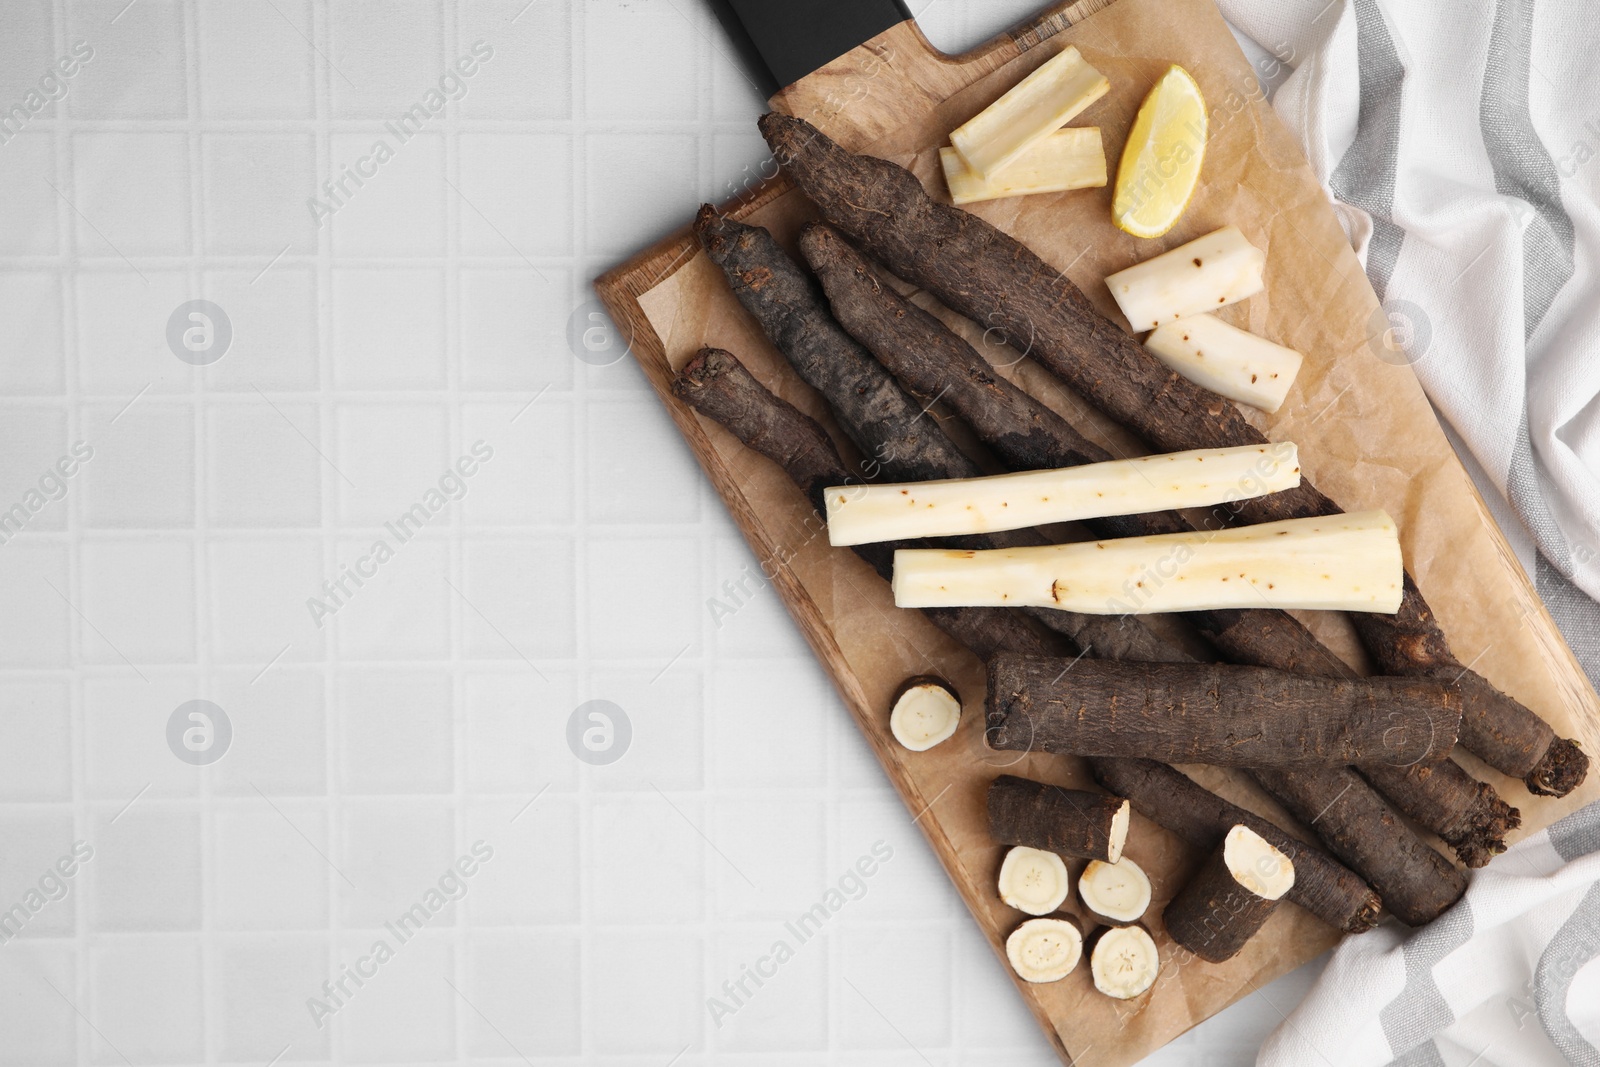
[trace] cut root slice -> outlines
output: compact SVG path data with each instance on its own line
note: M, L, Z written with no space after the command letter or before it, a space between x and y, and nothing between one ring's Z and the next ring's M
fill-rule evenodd
M951 143L974 174L990 180L1109 91L1109 80L1085 61L1076 48L1069 45L994 103L951 133Z
M1202 386L1228 398L1274 413L1280 408L1304 360L1300 353L1225 323L1206 313L1178 319L1158 326L1145 340L1145 347L1167 367Z
M1070 880L1064 861L1055 853L1023 846L1010 848L1003 861L998 878L998 892L1004 903L1025 913L1036 916L1048 915L1058 909L1070 893Z
M1298 487L1301 479L1298 452L1294 443L1281 442L1108 461L1061 469L1020 472L976 478L892 484L829 487L825 494L829 540L836 547L892 540L965 535L1020 529L1054 523L1213 505Z
M1236 227L1228 226L1109 276L1106 280L1110 292L1135 332L1149 331L1163 323L1209 311L1244 299L1264 289L1265 253L1249 243Z
M1095 987L1102 994L1121 1000L1133 999L1143 994L1153 985L1159 973L1160 963L1159 951L1151 935L1141 926L1131 925L1103 929L1093 937L1090 949L1090 968Z
M1159 79L1144 100L1130 130L1119 165L1113 205L1113 220L1119 228L1138 237L1153 238L1166 233L1177 223L1190 200L1199 179L1207 138L1207 109L1199 87L1187 71L1175 64Z
M1090 861L1079 879L1079 894L1085 906L1095 914L1116 923L1131 923L1140 919L1148 908L1151 900L1152 892L1148 877L1135 862L1126 857L1114 863Z
M927 751L952 736L959 725L961 710L960 698L952 686L940 679L919 675L905 682L893 705L890 716L891 733L902 746L912 751Z
M1291 859L1245 825L1236 825L1229 831L1224 843L1224 861L1229 871L1240 885L1262 899L1276 901L1292 889L1295 881L1295 871Z
M1022 923L1008 938L1006 944L1007 957L1017 975L1031 983L1046 983L1060 980L1072 972L1081 960L1083 940L1081 930L1072 920L1060 918L1035 918Z
M903 608L1028 606L1064 609L1089 614L1130 614L1252 608L1361 611L1394 614L1403 596L1403 559L1396 529L1386 512L1372 511L1278 522L1211 532L1196 532L1070 544L990 550L902 549L895 552L893 587L896 605Z
M1073 127L1059 130L1040 141L1001 171L986 179L971 170L956 148L940 149L940 160L953 202L958 205L1016 196L1050 193L1104 186L1107 182L1107 170L1100 130L1096 127Z

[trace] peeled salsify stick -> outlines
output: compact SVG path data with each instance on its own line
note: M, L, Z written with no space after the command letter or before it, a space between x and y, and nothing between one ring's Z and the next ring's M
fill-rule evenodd
M1250 297L1264 288L1265 253L1250 244L1236 227L1228 226L1106 277L1106 285L1135 332L1148 331L1165 322L1211 310Z
M1214 505L1298 486L1300 469L1296 445L1286 442L1116 460L1060 469L1020 472L975 478L889 484L830 487L825 496L830 544L844 546L905 538L954 536L1020 529L1046 524Z
M1169 368L1213 392L1271 413L1279 410L1304 360L1299 352L1244 331L1206 314L1184 317L1158 326L1145 340L1145 348Z
M1107 182L1107 168L1100 130L1096 127L1073 127L1059 130L1040 141L1012 163L987 179L971 170L956 149L940 148L940 160L953 202L959 205L1002 198L1104 186Z
M982 178L991 178L1108 92L1109 80L1087 63L1075 47L1069 45L994 103L951 133L951 142L971 170Z
M1050 606L1091 614L1131 614L1261 607L1394 613L1402 596L1403 564L1396 528L1386 512L1369 511L1204 532L1181 533L1059 545L988 550L902 549L895 553L893 588L898 607L1005 606Z

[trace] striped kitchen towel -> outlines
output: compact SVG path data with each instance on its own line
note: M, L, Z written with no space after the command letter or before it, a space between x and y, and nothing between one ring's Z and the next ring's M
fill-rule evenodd
M1523 840L1474 876L1466 897L1438 920L1415 933L1392 923L1344 941L1304 1002L1291 1013L1261 1049L1257 1067L1378 1067L1391 1063L1408 1067L1539 1067L1566 1064L1600 1066L1600 806L1592 805Z
M1268 52L1257 61L1262 81L1275 87L1273 105L1297 136L1337 207L1388 317L1374 332L1376 358L1412 364L1526 569L1592 680L1600 676L1600 497L1600 181L1600 8L1584 0L1237 0L1219 0L1226 18Z

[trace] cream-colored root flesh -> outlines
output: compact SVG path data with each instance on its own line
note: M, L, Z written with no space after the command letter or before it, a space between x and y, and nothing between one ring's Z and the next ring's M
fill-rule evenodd
M928 682L909 687L897 699L890 715L891 734L908 750L920 752L928 750L952 736L958 728L961 710L959 701L951 691L938 683Z
M1294 867L1291 859L1245 825L1234 825L1225 839L1223 859L1229 871L1237 882L1247 890L1266 900L1277 900L1293 888L1295 881Z
M1270 413L1279 410L1304 360L1299 352L1241 330L1205 313L1181 318L1158 326L1145 340L1145 347L1170 369L1213 392Z
M1148 932L1138 925L1106 929L1099 935L1091 952L1090 965L1092 977L1097 991L1116 999L1126 1000L1139 996L1152 986L1159 972L1160 962L1158 948Z
M1149 906L1152 894L1151 884L1142 869L1131 859L1123 858L1114 863L1090 861L1078 881L1079 895L1084 904L1091 912L1117 923L1131 923L1141 918Z
M1035 918L1022 923L1007 939L1006 950L1008 960L1017 974L1026 981L1033 983L1045 983L1057 981L1065 977L1075 969L1082 955L1082 935L1078 927L1066 919Z
M1109 862L1114 864L1120 862L1131 823L1131 803L1125 800L1113 817L1108 845Z
M940 148L940 160L953 202L959 205L1010 197L1050 193L1104 186L1108 181L1106 160L1099 127L1076 127L1058 130L1040 141L1011 163L987 179L970 169L958 151L951 147Z
M1151 330L1163 323L1209 311L1244 299L1264 289L1265 253L1251 244L1235 226L1228 226L1107 277L1106 282L1112 296L1136 333Z
M968 479L830 487L825 494L829 541L837 547L893 540L997 532L1061 522L1208 506L1297 487L1301 479L1298 452L1293 443L1275 443L1174 453L1050 470L1020 472Z
M1393 614L1400 606L1405 572L1395 523L1382 510L1285 521L1239 528L1059 545L990 550L902 549L895 552L893 589L897 606L904 608L1026 606L1059 608L1089 614L1142 614L1239 608L1263 608L1358 611Z
M1029 915L1040 916L1056 911L1071 893L1069 875L1063 859L1055 853L1023 846L1015 846L1008 851L1002 863L998 878L998 893L1004 903Z
M951 143L973 173L985 179L993 178L1038 143L1070 121L1109 90L1109 80L1085 61L1076 48L1068 46L979 114L952 132Z

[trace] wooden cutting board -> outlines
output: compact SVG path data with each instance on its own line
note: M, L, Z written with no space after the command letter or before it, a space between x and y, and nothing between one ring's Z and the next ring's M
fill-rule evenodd
M1070 41L1112 79L1113 91L1073 124L1100 124L1112 166L1140 99L1166 64L1178 61L1197 77L1213 109L1205 178L1181 226L1161 242L1138 242L1109 223L1109 189L975 205L976 210L1059 267L1109 314L1117 314L1101 281L1106 273L1231 222L1268 253L1268 290L1221 316L1307 353L1307 364L1283 412L1261 423L1275 438L1296 441L1315 483L1348 508L1384 507L1400 524L1406 557L1462 660L1594 751L1600 748L1600 703L1443 436L1411 369L1373 357L1373 319L1387 323L1312 171L1259 92L1252 71L1210 0L1086 0L1057 7L963 56L943 56L908 22L887 31L774 97L773 107L807 119L846 146L909 165L939 197L936 151L949 132ZM922 831L996 951L1023 916L998 903L993 885L1000 853L984 832L983 791L1001 770L1069 784L1089 782L1075 760L988 752L981 739L982 665L918 614L895 609L886 584L847 550L833 550L807 526L810 508L779 469L670 396L671 377L705 343L730 349L770 388L825 423L849 460L854 455L822 404L769 345L686 229L600 277L595 286L636 358L731 512ZM1105 1067L1135 1062L1193 1025L1335 944L1336 934L1294 907L1283 908L1240 957L1221 967L1180 960L1158 927L1159 910L1197 858L1166 832L1138 818L1127 852L1151 873L1157 895L1149 915L1163 949L1163 977L1148 995L1125 1005L1094 993L1085 968L1051 986L1016 985L1063 1061ZM966 699L962 728L952 740L927 753L906 753L887 734L887 705L900 679L930 670L952 678ZM744 221L766 226L789 247L812 208L781 177L751 184L726 210ZM1145 451L1030 361L1002 371L1089 433L1128 455ZM1464 761L1524 812L1524 834L1600 796L1595 776L1568 799L1539 799L1468 757ZM1216 769L1189 768L1207 786L1288 825L1282 811L1253 787ZM1302 615L1318 634L1359 667L1365 661L1346 619ZM978 344L982 331L918 297Z

